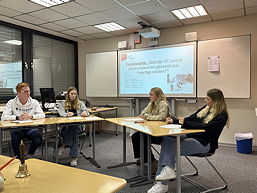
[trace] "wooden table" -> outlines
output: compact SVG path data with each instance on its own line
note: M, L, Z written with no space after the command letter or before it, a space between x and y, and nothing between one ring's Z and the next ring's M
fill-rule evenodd
M96 173L84 170L61 165L57 164L36 159L30 159L26 161L28 169L31 172L31 176L21 179L15 178L15 174L17 173L18 169L19 162L20 161L16 160L12 163L2 170L2 172L6 179L4 186L1 192L6 193L113 193L118 191L125 187L127 183L126 180L119 178ZM10 159L10 158L4 156L0 156L0 165Z
M129 128L140 132L140 169L141 167L140 173L141 177L144 177L144 153L143 149L144 141L143 133L147 134L147 138L148 160L148 174L147 178L150 183L151 179L151 136L157 136L155 137L166 136L175 136L176 138L176 171L177 193L181 193L181 164L180 141L180 136L186 134L204 132L204 130L193 130L179 129L175 129L161 128L160 126L168 124L166 122L158 121L144 121L144 123L136 123L128 121L125 120L128 119L134 119L139 117L126 117L124 118L113 118L105 119L105 120L113 123L119 125L123 126L123 130L124 140L126 140L126 128ZM126 143L123 143L123 163L118 166L119 165L117 165L113 167L118 167L122 166L127 165L126 160Z
M47 161L47 149L48 151L47 141L48 137L47 136L47 125L53 125L55 126L56 140L55 147L57 151L58 147L58 138L60 127L63 125L72 125L70 124L78 125L87 123L91 123L92 125L93 130L94 130L94 122L104 120L104 119L97 117L93 115L91 115L87 117L78 117L77 119L73 117L72 118L64 117L54 117L41 119L33 120L33 122L25 123L14 123L11 121L0 121L0 155L2 152L2 131L4 130L17 129L25 129L29 127L36 127L43 126L45 129L45 158ZM95 160L95 136L93 131L93 157L94 158L87 157L96 167L100 167ZM58 158L56 155L56 162L58 162Z

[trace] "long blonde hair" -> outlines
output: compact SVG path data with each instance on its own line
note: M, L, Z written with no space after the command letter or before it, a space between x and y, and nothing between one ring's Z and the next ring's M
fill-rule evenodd
M228 116L228 114L227 107L225 101L224 96L221 90L215 88L207 91L207 96L211 98L213 102L212 106L211 107L207 106L198 113L197 116L198 117L200 118L205 117L203 121L205 123L207 123L211 121L214 117L223 112L226 112Z
M164 101L168 103L166 99L166 97L163 92L161 88L157 87L155 87L151 89L150 92L152 92L157 96L157 100L155 102L151 102L150 112L152 112L152 111L160 101Z
M67 91L65 102L65 109L80 109L80 106L78 96L78 92L76 88L74 87L69 87ZM77 96L75 100L73 101L70 100L69 95L70 92L73 91L74 90L77 92Z

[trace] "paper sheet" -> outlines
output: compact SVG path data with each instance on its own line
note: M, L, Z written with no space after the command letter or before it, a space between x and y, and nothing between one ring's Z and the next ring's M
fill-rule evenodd
M82 117L69 117L68 119L72 120L76 120L83 119Z
M177 124L167 124L169 125L164 125L159 127L163 128L176 129L180 129L181 127L181 125Z
M30 123L34 121L30 120L15 120L17 121L12 121L10 122L17 123Z
M133 122L138 121L144 121L144 119L140 118L132 118L128 119L125 119L123 120Z

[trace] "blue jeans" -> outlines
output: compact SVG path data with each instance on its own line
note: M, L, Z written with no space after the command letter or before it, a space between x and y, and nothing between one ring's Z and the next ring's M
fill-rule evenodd
M164 166L168 166L172 168L176 167L175 166L176 156L176 138L174 137L164 137L161 145L161 149L159 161L158 165L158 169L156 175L159 175ZM185 136L181 136L181 142L180 140L181 146L181 156L190 155L200 153L207 153L210 149L210 144L209 144L206 146L202 145L200 142L193 138L188 138ZM163 182L163 184L167 184L167 182Z
M25 138L32 141L32 142L29 149L28 153L29 155L33 155L37 149L42 143L42 137L40 132L36 129L25 129L21 130L15 130L11 131L11 138L12 146L14 153L14 154L18 159L20 156L19 147L21 140L25 139Z
M64 128L63 129L62 131L63 143L65 146L69 146L70 148L70 152L69 156L74 158L78 157L79 151L78 153L79 147L79 135L81 131L81 127L80 125L77 125L73 126L68 126Z

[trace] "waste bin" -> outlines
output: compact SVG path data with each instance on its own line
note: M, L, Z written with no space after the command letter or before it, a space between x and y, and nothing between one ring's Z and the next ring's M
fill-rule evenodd
M237 144L237 152L245 154L249 154L252 153L252 145L253 137L252 133L236 133L235 136Z

